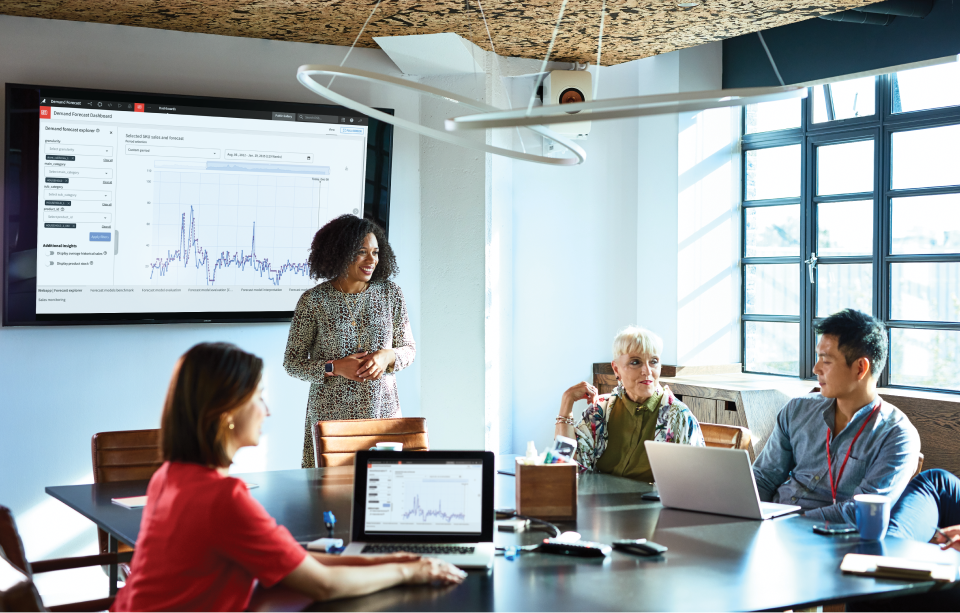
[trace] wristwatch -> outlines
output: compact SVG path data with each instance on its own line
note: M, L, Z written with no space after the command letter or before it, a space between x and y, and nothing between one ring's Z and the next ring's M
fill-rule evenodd
M324 372L326 376L334 376L334 365L333 360L330 360L325 363Z

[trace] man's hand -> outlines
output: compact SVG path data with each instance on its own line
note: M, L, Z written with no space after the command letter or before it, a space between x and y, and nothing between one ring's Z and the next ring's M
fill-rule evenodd
M960 525L939 529L935 534L933 540L934 543L939 544L942 550L953 548L960 551Z

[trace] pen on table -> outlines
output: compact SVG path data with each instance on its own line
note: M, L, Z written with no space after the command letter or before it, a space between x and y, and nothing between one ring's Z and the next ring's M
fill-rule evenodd
M960 535L958 535L958 538L951 537L948 535L941 529L938 527L935 529L936 533L945 539L945 542L940 544L942 549L948 548L954 544L957 540L960 540Z

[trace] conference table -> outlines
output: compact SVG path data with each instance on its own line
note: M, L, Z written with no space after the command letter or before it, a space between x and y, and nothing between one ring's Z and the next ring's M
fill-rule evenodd
M557 524L561 530L577 531L586 540L609 543L618 538L646 538L670 548L662 557L643 557L615 551L604 560L525 552L512 561L498 554L491 571L471 571L460 586L402 586L367 596L317 604L283 586L257 589L251 602L252 610L539 611L628 610L779 610L925 593L954 587L929 581L894 580L843 574L838 568L846 553L878 554L960 565L960 552L942 551L932 544L888 538L880 542L863 541L857 536L824 536L812 533L812 521L799 516L759 521L663 508L661 504L640 499L652 486L609 475L586 473L579 478L578 519ZM328 535L321 517L328 509L338 517L334 536L349 541L353 467L288 470L235 475L256 487L249 491L301 543ZM91 520L117 541L136 546L142 510L130 510L111 503L112 498L146 494L147 481L48 487L46 492ZM514 476L496 475L496 508L514 507ZM496 532L496 546L536 543L547 536L545 532L529 531L518 533Z

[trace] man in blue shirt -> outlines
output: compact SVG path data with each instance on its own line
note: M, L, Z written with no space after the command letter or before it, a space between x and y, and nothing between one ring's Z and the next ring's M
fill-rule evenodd
M915 428L901 411L876 395L876 380L886 361L887 341L885 325L860 311L845 309L827 318L815 327L821 336L817 346L817 362L814 369L821 391L789 401L778 414L776 425L753 468L761 500L798 505L808 517L835 522L854 522L854 494L884 494L895 503L917 468L920 449L920 438Z

